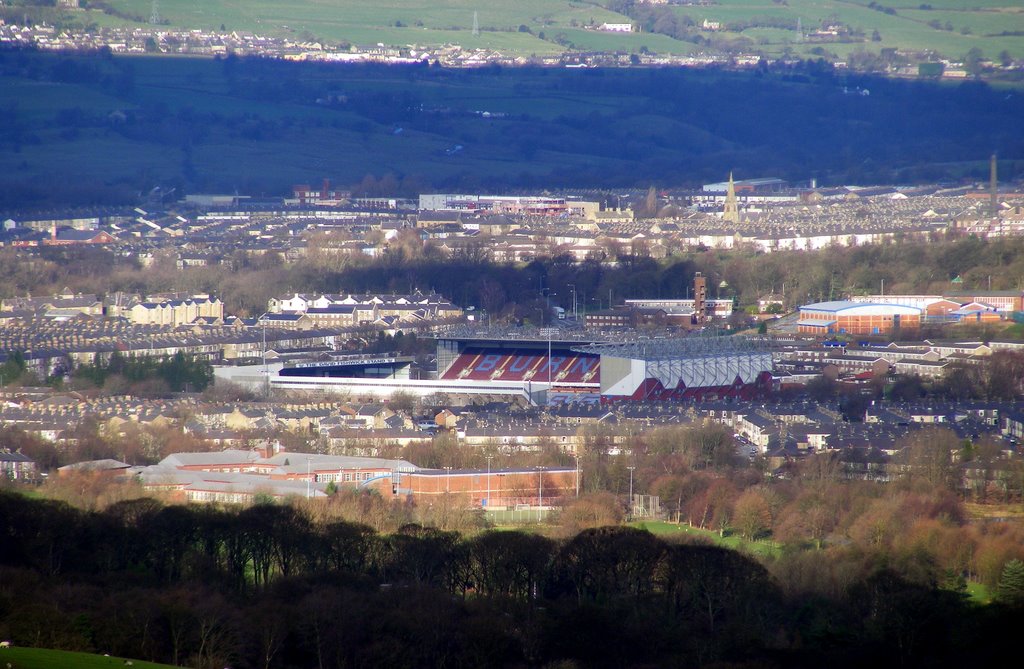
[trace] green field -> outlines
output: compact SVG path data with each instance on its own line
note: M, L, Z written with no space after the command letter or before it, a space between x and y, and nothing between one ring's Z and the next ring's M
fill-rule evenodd
M125 659L91 654L55 650L20 647L14 647L0 650L0 667L8 667L12 669L113 669L127 666ZM173 669L171 665L160 664L131 659L133 669Z
M678 524L661 521L640 521L630 525L649 531L653 534L666 538L683 536L705 539L717 545L766 558L777 557L781 551L781 547L778 543L768 540L748 541L734 533L728 533L724 536L716 531L702 529L683 524Z
M535 36L542 32L551 37L559 31L596 22L621 22L629 19L594 4L564 0L524 0L514 3L483 3L454 0L426 3L410 0L386 0L382 2L351 0L301 0L294 2L275 0L250 0L243 2L224 0L163 0L159 6L160 15L174 26L235 30L299 38L314 37L332 43L411 45L432 46L455 43L467 48L494 48L525 54L553 53L563 50L558 45ZM149 17L151 0L113 0L110 4L126 14ZM480 30L478 37L472 34L475 11ZM637 39L635 44L627 44L627 48L638 49L645 41ZM518 31L524 25L534 34Z
M831 52L845 54L855 49L877 53L883 48L922 51L931 50L949 58L960 58L972 48L980 48L985 56L994 58L1004 50L1016 58L1024 58L1024 36L1001 36L1005 32L1024 32L1024 9L1005 0L937 0L931 3L881 2L877 4L895 9L895 15L868 8L869 0L790 0L785 6L766 0L721 0L718 4L707 6L682 6L673 8L679 17L688 16L699 24L706 19L725 23L752 22L761 19L786 20L794 24L799 18L805 38L800 41L795 30L771 28L749 28L739 33L722 33L749 37L767 53L778 55L787 50L795 54L810 54L812 49L819 46ZM868 40L851 44L815 41L810 35L824 24L838 22L863 33ZM929 23L938 20L943 29L932 28ZM869 40L875 30L879 33L880 41ZM920 10L921 4L930 5L932 10ZM970 28L970 34L961 34L963 27ZM945 29L947 21L954 27L952 31Z
M574 49L636 52L643 47L653 52L683 54L717 49L652 33L611 34L583 28L605 22L629 22L631 18L604 8L603 3L568 0L524 0L514 3L488 3L448 0L426 3L415 0L386 0L380 3L363 0L163 0L158 4L161 17L177 27L248 31L298 39L315 39L336 43L434 46L455 43L467 48L486 48L521 55L558 53L567 41ZM877 4L895 11L891 14L868 7L870 0L789 0L778 5L770 0L722 0L709 6L671 6L678 18L688 17L698 25L705 19L729 23L771 19L788 21L794 26L799 17L805 36L828 23L839 22L864 35L863 41L841 44L798 39L796 31L757 26L737 32L701 33L724 42L741 37L751 39L755 49L769 55L813 55L816 46L843 57L858 49L877 54L883 48L936 52L948 58L959 58L975 47L992 59L1004 51L1016 58L1024 58L1024 36L1003 33L1024 33L1024 8L1012 0L935 0L923 3L912 0L883 0ZM151 0L110 0L110 5L130 17L149 19ZM471 34L475 12L480 29L478 37ZM876 30L881 40L870 39ZM928 24L938 20L939 30Z

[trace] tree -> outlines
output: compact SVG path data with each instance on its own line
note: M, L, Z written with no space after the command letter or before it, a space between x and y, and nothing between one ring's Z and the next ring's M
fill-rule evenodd
M999 601L1015 607L1024 606L1024 562L1020 559L1012 559L1005 564L999 579L997 595L996 596Z
M909 374L911 375L897 375L896 379L889 391L889 395L892 400L909 402L917 400L925 396L925 389L922 379L917 375Z
M688 485L690 478L681 475L667 474L654 480L650 487L652 493L660 497L662 505L670 515L675 517L675 522L679 523L684 502L693 491L692 487Z
M960 440L952 430L941 428L925 428L901 439L899 443L901 447L897 460L906 468L905 475L911 480L921 480L934 488L952 489L957 485L955 463L955 455L959 450L961 444Z
M977 76L983 71L982 61L984 57L982 50L977 47L972 47L967 53L964 58L964 68L971 76Z
M399 412L410 413L415 410L416 400L414 396L410 393L405 391L398 391L393 394L388 404L389 408Z
M582 602L586 600L600 602L623 597L638 597L651 590L654 570L666 546L648 531L627 527L604 527L585 530L565 544L556 557L554 569L559 581Z
M689 457L694 467L711 468L725 466L731 464L735 458L735 444L733 440L731 431L722 425L714 424L709 424L689 429L684 432L681 447L682 451Z
M1024 353L1017 351L995 351L984 364L985 378L985 393L988 398L1002 400L1013 400L1024 395Z
M727 623L744 626L752 631L763 624L762 612L777 604L777 592L764 567L737 552L716 546L676 545L668 548L656 571L654 581L667 598L671 609L693 622L696 634L713 634Z
M394 580L441 587L449 583L452 571L458 567L456 557L459 534L416 525L406 525L389 538L390 556L387 566L387 578Z
M552 557L554 546L552 541L540 535L517 532L492 532L478 535L469 542L469 565L473 581L479 593L487 597L506 597L526 601L536 591Z
M751 488L744 492L736 502L734 509L733 523L743 536L749 540L757 539L770 530L772 521L770 508L761 491L756 488Z
M806 390L809 397L817 402L823 402L834 398L837 391L837 386L835 381L825 376L820 376L807 383Z
M358 523L342 522L335 522L327 525L320 533L323 540L322 554L326 559L326 567L341 572L362 573L371 562L372 544L376 539L376 535L370 527Z
M585 529L615 525L620 524L624 518L624 511L620 499L609 492L596 492L581 495L562 507L555 519L564 536L572 536Z
M837 516L834 506L817 494L805 494L787 507L779 520L778 528L775 534L783 541L797 543L812 540L816 548L820 549L826 536L835 528Z

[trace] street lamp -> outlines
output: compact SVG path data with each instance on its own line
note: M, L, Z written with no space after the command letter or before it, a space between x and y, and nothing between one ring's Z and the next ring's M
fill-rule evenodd
M551 376L552 358L552 354L551 347L552 349L551 336L551 330L549 327L548 332L548 343L547 370L547 382L548 386L547 391L549 396L551 391Z
M450 477L452 466L445 466L444 468L446 471L446 493L450 493Z
M633 502L633 471L635 470L635 466L630 466L626 468L629 470L629 517L632 518L633 510L634 507Z
M538 487L539 491L538 504L538 523L541 519L542 509L543 503L543 467L539 466L537 467L538 473Z
M547 397L550 402L552 375L552 336L558 333L558 328L549 327L547 328L542 328L539 332L540 336L547 336L547 359L546 363L547 371Z
M491 461L494 456L486 456L487 464L487 480L486 478L487 494L484 506L490 506L490 485L491 465Z
M262 326L262 356L265 396L269 398L270 394L270 383L267 362L267 351L266 328L267 327L266 314L265 314L258 319Z
M577 299L576 288L575 284L569 283L568 286L572 291L572 304L573 318L574 322L578 319L577 312Z
M309 499L311 492L311 458L307 456L306 458L307 464L306 492L306 498Z

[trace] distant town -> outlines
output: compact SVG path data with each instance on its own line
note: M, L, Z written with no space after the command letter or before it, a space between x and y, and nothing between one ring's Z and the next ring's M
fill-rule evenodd
M303 41L240 31L223 32L197 29L175 29L169 26L127 27L102 27L91 30L61 29L45 24L20 25L0 20L0 48L30 48L46 51L132 55L172 55L222 58L252 56L303 62L342 63L429 64L452 68L468 68L488 66L525 66L582 68L615 67L713 67L744 70L777 66L784 68L799 63L801 59L794 56L767 56L754 50L709 51L693 54L657 53L645 49L640 52L569 49L555 54L525 55L513 50L487 49L451 44L440 46L330 44L311 40ZM983 58L971 60L940 57L931 52L892 49L888 58L862 63L840 59L829 61L837 70L868 71L895 77L962 80L987 75L1013 75L1024 67L1019 60L998 61ZM592 29L603 32L633 32L633 24L603 24ZM703 30L714 31L717 24L708 23Z
M298 480L320 495L327 484L364 484L363 469L396 496L419 474L416 463L390 463L403 449L447 433L468 447L531 452L546 444L577 455L589 424L608 428L613 450L626 449L622 436L642 426L716 423L730 430L743 457L762 458L778 475L810 453L838 453L847 477L887 480L898 476L901 438L925 425L945 425L965 439L991 434L1012 452L1024 432L1024 418L1012 390L1000 401L916 401L911 397L856 404L807 403L808 389L827 384L863 396L901 377L932 384L1004 354L1024 355L1024 342L1010 338L957 339L964 327L1003 326L1024 320L1024 289L967 288L957 276L941 294L886 293L884 283L850 295L795 295L780 284L750 305L740 305L727 284L711 285L699 271L682 295L619 299L564 293L559 307L548 301L539 322L517 323L438 293L277 293L256 313L232 314L218 296L206 293L25 295L0 301L0 342L6 359L51 388L5 388L4 423L56 445L72 443L83 421L99 420L114 431L171 425L192 440L239 453L185 466L162 462L147 469L117 460L98 465L181 491L192 500L238 499L268 491L288 496ZM959 239L1010 239L1024 237L1024 193L994 186L826 188L769 178L730 179L691 191L578 192L537 195L423 194L416 200L356 197L328 183L296 186L288 199L196 194L166 205L9 216L0 243L20 257L63 248L103 248L144 268L159 264L184 273L273 255L285 261L374 262L410 243L439 257L521 265L542 258L563 258L572 264L616 267L627 257L665 261L682 254L712 250L767 254ZM210 403L194 397L158 400L60 391L78 368L124 360L170 359L178 355L212 364L213 382L239 388L259 399L248 404ZM251 447L271 458L297 440L301 445L291 469L262 468L246 454ZM379 337L405 334L427 343L414 351L366 351ZM42 474L22 461L18 477ZM486 504L479 490L471 489L474 504ZM305 472L303 451L316 461ZM200 473L217 471L216 486Z

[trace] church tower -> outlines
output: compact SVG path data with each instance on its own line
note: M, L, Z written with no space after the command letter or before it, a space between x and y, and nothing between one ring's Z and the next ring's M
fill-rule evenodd
M724 207L723 220L728 222L739 223L740 219L732 172L730 172L726 198Z

